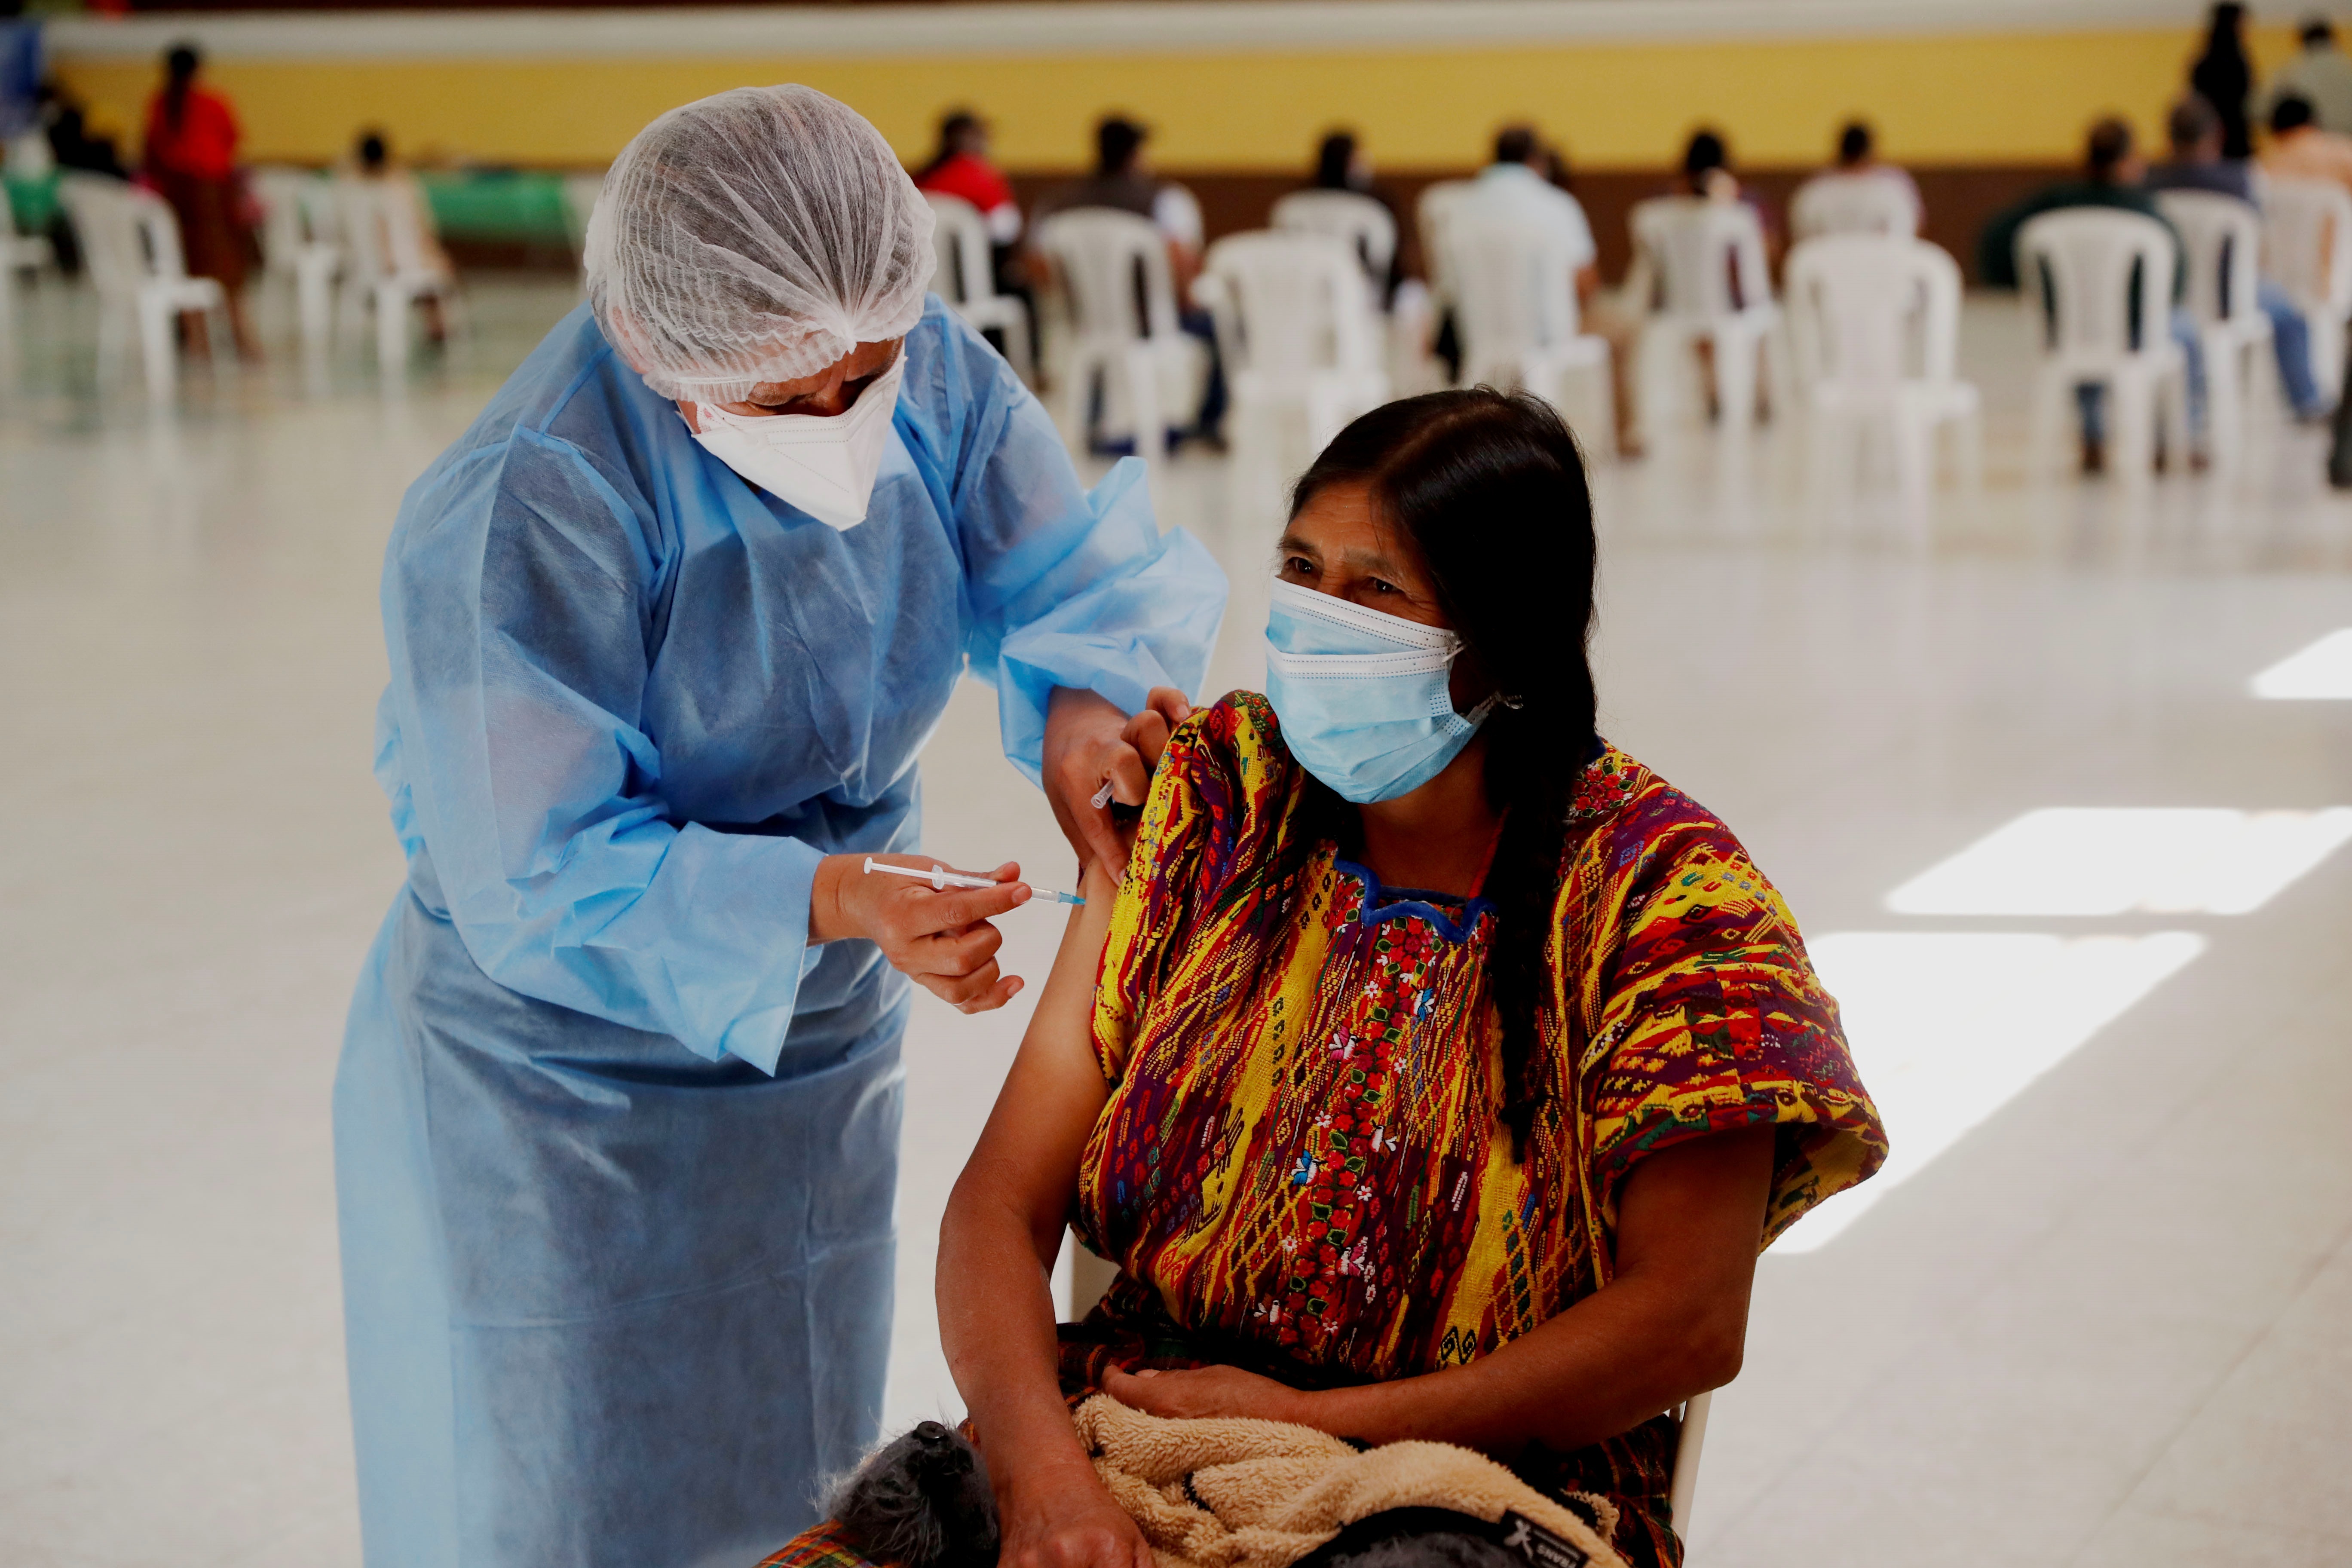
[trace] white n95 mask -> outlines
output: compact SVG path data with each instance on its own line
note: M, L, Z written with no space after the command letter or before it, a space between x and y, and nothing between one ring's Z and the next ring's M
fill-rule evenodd
M1283 740L1300 764L1345 799L1358 805L1395 798L1429 781L1446 766L1476 731L1498 700L1491 696L1468 716L1455 712L1449 691L1451 668L1464 646L1458 636L1278 580L1272 584L1268 626L1266 696L1279 721Z
M745 417L709 405L697 405L697 443L747 481L837 530L845 531L864 521L888 440L905 361L903 350L888 370L866 385L854 405L838 416L779 415Z

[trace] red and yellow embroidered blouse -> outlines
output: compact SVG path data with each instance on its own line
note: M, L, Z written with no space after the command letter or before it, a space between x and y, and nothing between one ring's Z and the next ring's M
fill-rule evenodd
M1618 1187L1634 1162L1677 1141L1763 1122L1780 1128L1766 1239L1820 1200L1867 1176L1885 1158L1882 1131L1788 910L1727 828L1625 754L1605 748L1580 780L1560 868L1543 1039L1555 1089L1519 1163L1496 1115L1501 1067L1485 963L1497 918L1489 903L1388 889L1305 830L1306 774L1286 753L1264 699L1237 692L1179 730L1156 776L1102 963L1094 1042L1112 1089L1081 1165L1077 1219L1091 1246L1156 1295L1181 1329L1237 1339L1346 1380L1410 1376L1483 1355L1561 1310L1605 1281Z

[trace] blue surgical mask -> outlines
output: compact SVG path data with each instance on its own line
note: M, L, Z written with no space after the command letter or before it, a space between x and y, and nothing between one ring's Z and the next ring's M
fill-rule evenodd
M1349 803L1363 804L1397 798L1425 783L1447 766L1477 731L1496 703L1491 697L1467 716L1454 712L1449 689L1450 668L1465 645L1454 633L1384 614L1279 580L1274 583L1267 630L1267 694L1290 752L1304 767Z

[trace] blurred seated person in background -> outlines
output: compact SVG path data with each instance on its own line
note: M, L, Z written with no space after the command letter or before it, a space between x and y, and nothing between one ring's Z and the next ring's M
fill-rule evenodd
M931 161L914 176L918 188L925 193L956 197L968 203L981 213L991 244L992 279L997 293L1020 298L1028 309L1031 362L1035 363L1041 352L1038 317L1033 289L1021 264L1019 243L1024 222L1011 183L990 159L990 132L986 122L970 110L955 110L945 116L940 125L938 148Z
M2260 196L2255 169L2250 161L2222 157L2223 132L2219 114L2200 97L2191 93L2177 103L2168 117L2170 158L2148 170L2146 182L2151 190L2206 192L2231 197L2259 207ZM2275 358L2295 416L2308 423L2325 417L2334 405L2314 380L2309 353L2309 323L2282 286L2257 274L2256 300L2272 322Z
M1874 130L1867 121L1853 120L1842 128L1837 142L1834 164L1809 179L1791 200L1792 214L1805 203L1807 192L1847 181L1880 181L1899 190L1914 215L1915 232L1924 219L1924 208L1915 179L1905 170L1876 157Z
M2316 124L2311 101L2297 96L2286 96L2273 104L2269 119L2270 141L2260 160L2262 171L2272 178L2331 180L2352 188L2352 136L2326 130Z
M2324 131L2352 136L2352 61L2336 46L2333 26L2326 16L2315 16L2305 21L2300 28L2301 50L2273 75L2263 95L2270 109L2290 96L2303 99L2312 106L2315 121Z
M185 268L189 276L212 279L221 285L237 353L244 360L257 360L260 353L245 310L242 292L253 258L252 235L240 215L235 160L240 132L228 100L197 82L202 58L191 45L173 47L165 57L165 83L150 102L144 139L144 174L176 218ZM191 343L211 350L204 314L195 310L182 314L183 331Z
M1392 303L1398 285L1403 279L1403 226L1394 199L1375 181L1370 163L1354 132L1342 130L1327 133L1318 144L1314 173L1308 189L1340 192L1363 196L1381 204L1398 225L1399 242L1392 247L1387 274L1379 281L1383 309Z
M2192 317L2179 304L2185 292L2186 252L2179 237L2144 184L2145 166L2137 151L2129 125L2111 116L2094 123L2086 139L2085 170L2081 177L2051 185L1994 216L1982 233L1979 247L1979 277L1988 287L2012 289L2021 287L2016 247L2019 231L2029 219L2044 213L2076 207L2104 207L2139 214L2161 223L2170 236L2176 258L2174 286L2167 314L2168 329L2187 358L2188 400L2192 442L2201 443L2204 414L2201 342ZM2085 472L2104 472L2104 400L2101 386L2087 383L2076 388L2083 423L2083 465Z
M1690 136L1675 185L1675 193L1726 203L1743 203L1755 212L1761 228L1768 262L1777 263L1782 240L1772 211L1759 196L1744 188L1732 169L1727 142L1719 132L1703 128Z
M973 206L983 217L992 247L1010 247L1020 238L1024 220L1009 180L989 159L989 132L985 122L970 110L959 110L945 115L940 125L938 148L933 157L914 177L918 188L925 193L958 197Z
M1213 448L1223 448L1221 426L1226 398L1211 315L1192 303L1191 286L1199 270L1204 238L1199 203L1184 186L1158 179L1150 171L1144 152L1149 129L1125 117L1114 115L1101 120L1097 128L1097 160L1094 174L1055 190L1038 204L1037 222L1060 212L1093 207L1122 210L1151 220L1166 240L1182 331L1204 342L1212 365L1192 434Z
M375 191L379 206L378 252L394 269L423 271L446 279L455 276L455 268L439 240L430 205L414 174L393 161L386 134L377 130L363 131L353 146L357 177ZM428 294L418 300L428 341L437 344L446 341L446 327L440 298Z
M1504 127L1496 136L1493 159L1453 209L1454 222L1494 221L1528 226L1552 236L1566 255L1584 331L1609 340L1618 425L1615 437L1622 454L1638 456L1640 448L1632 428L1634 403L1626 382L1638 329L1621 313L1594 309L1601 296L1596 243L1581 203L1549 176L1556 160L1533 127L1517 124Z

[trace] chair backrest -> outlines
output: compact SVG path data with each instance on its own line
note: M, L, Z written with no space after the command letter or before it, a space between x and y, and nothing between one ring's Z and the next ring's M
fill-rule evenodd
M313 226L331 212L331 201L315 201L312 194L327 195L329 184L309 171L283 165L254 168L249 182L263 212L262 249L265 265L273 273L292 272L297 256L306 245L327 242L329 235L318 232Z
M152 275L145 251L146 240L133 187L123 181L99 174L69 173L59 177L59 195L80 247L93 285L103 299L122 300L132 298Z
M1961 279L1958 264L1938 247L1906 235L1842 234L1803 240L1790 252L1783 282L1794 353L1805 383L1883 387L1906 379L1947 384L1955 374Z
M1444 269L1443 231L1454 210L1475 188L1475 180L1450 180L1432 183L1421 191L1415 205L1415 222L1423 259L1433 292L1442 300L1452 300L1452 289Z
M2209 191L2167 191L2158 194L2158 206L2180 235L2186 253L2186 303L2201 326L2249 321L2259 313L2257 292L2261 244L2261 214L2251 204L2233 196Z
M1309 190L1285 195L1273 205L1269 219L1274 229L1319 234L1339 240L1359 258L1369 280L1378 289L1384 289L1391 268L1397 239L1396 221L1385 205L1372 197L1349 191Z
M2305 310L2340 320L2352 313L2352 193L2332 180L2281 179L2269 180L2263 190L2263 225L2266 270Z
M1299 384L1317 370L1376 370L1380 357L1370 296L1356 257L1343 242L1327 235L1268 230L1229 236L1209 247L1202 273L1214 286L1203 290L1215 321L1220 349L1231 372L1254 374L1278 384Z
M2021 226L2016 242L2019 273L2046 328L2045 347L2051 353L2109 358L2158 353L2170 342L2166 324L2173 295L2176 256L2171 232L2156 218L2120 209L2079 207L2044 213Z
M1130 213L1110 208L1077 208L1051 216L1037 226L1036 243L1053 259L1068 299L1075 327L1083 337L1116 340L1164 337L1178 331L1176 304L1165 237L1152 222Z
M606 178L605 172L580 172L562 175L561 184L567 236L575 253L584 258L586 234L596 203L601 197Z
M1717 319L1769 305L1772 298L1759 218L1746 203L1669 195L1636 204L1629 220L1635 249L1660 289L1658 313L1677 317Z
M1457 215L1447 222L1441 241L1454 289L1454 321L1463 340L1465 364L1480 368L1499 362L1521 363L1523 354L1558 346L1579 335L1580 321L1568 247L1559 234L1536 225L1485 216Z
M425 258L430 219L423 190L414 176L402 171L373 178L339 178L336 185L344 238L361 280L371 281L435 270Z
M992 255L984 217L971 203L950 195L925 193L935 217L933 239L937 265L932 286L951 306L991 298L995 294Z
M1799 240L1835 234L1876 234L1912 237L1917 232L1918 211L1909 193L1899 181L1885 174L1867 173L1828 173L1813 177L1800 188L1790 206L1790 227Z

